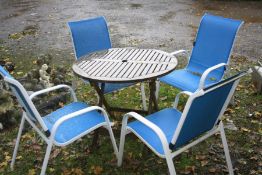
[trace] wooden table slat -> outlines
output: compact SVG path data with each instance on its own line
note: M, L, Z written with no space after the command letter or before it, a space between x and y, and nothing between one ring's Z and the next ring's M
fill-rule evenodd
M105 62L99 61L101 62L97 62L96 66L93 67L92 70L91 70L88 72L86 73L92 76L94 76L96 73L95 72L102 67Z
M130 75L128 74L131 74L131 72L134 72L134 68L139 65L132 63L131 67L126 71L122 77L125 78L126 78Z
M133 55L131 55L133 56L128 59L130 60L137 60L135 59L145 51L142 49L139 50L135 50L135 54Z
M92 74L92 75L97 76L97 73L98 75L101 71L102 70L109 64L106 62L102 62L104 63L100 65L98 69L95 70Z
M96 76L100 77L101 76L107 71L108 71L111 65L115 63L113 62L106 62L107 65L99 72Z
M92 70L93 67L95 67L98 61L93 61L89 63L94 63L89 65L90 66L85 66L82 70L87 73L91 70Z
M127 53L128 55L128 50L127 49L123 49L118 55L113 58L114 60L118 60L125 56Z
M157 66L157 64L152 64L152 65L148 71L147 73L150 74L153 72L154 72L154 71Z
M145 50L144 49L141 53L136 55L132 60L143 60L141 58L148 52Z
M115 77L119 77L118 78L124 77L125 73L130 69L131 69L132 65L135 65L131 62L127 63L127 64L123 70Z
M144 69L147 65L148 64L141 64L141 65L135 74L134 77L140 76L142 73Z
M118 74L122 72L127 64L127 62L123 62L125 63L121 63L120 67L118 67L116 71L110 76L114 77L117 77Z
M143 70L140 75L145 76L149 70L151 68L152 64L147 64L145 68Z

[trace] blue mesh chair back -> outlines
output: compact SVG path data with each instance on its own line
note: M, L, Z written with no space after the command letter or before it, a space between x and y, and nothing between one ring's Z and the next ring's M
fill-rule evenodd
M96 18L90 19L72 22L68 22L71 31L73 43L74 43L75 54L77 59L84 55L85 55L92 52L103 50L111 48L111 43L107 25L104 17L98 17Z
M202 19L199 28L190 59L188 65L186 69L195 72L202 74L207 68L211 67L220 63L228 63L229 58L236 34L238 30L242 23L242 21L220 17L221 16L214 16L209 14L205 14ZM210 73L211 76L219 80L223 77L224 71L225 68L221 68L216 70Z
M36 121L36 118L34 113L32 109L28 104L33 102L26 100L30 98L29 97L26 91L21 84L17 81L1 66L0 67L0 73L4 79L4 77L12 78L12 82L9 81L7 82L11 89L14 94L19 102L19 103L23 108L23 109L27 114L30 118L31 120ZM27 95L26 99L25 96L25 95ZM15 83L12 83L13 82Z
M213 85L205 89L204 90L205 94L194 98L187 114L179 135L175 144L176 149L177 148L185 144L196 137L210 130L217 124L218 118L223 107L230 93L235 82L239 78L232 80L235 76L234 77ZM213 90L208 91L206 90L213 88ZM223 83L222 87L220 85Z
M12 77L1 65L0 67L0 73L3 78L6 76L7 77L12 78Z
M68 22L71 32L72 38L74 46L76 59L78 59L82 56L86 55L93 52L109 49L113 46L111 46L110 36L108 30L107 24L104 17L97 17L95 18L78 21L70 22ZM105 94L110 93L123 88L133 85L133 83L123 83L119 84L111 83L106 83L105 85L104 92ZM101 83L99 85L101 88Z

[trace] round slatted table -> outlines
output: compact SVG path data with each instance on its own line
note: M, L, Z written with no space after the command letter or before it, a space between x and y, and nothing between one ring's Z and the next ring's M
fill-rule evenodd
M97 92L101 100L101 102L105 107L109 113L115 109L122 111L118 108L114 108L109 106L104 97L103 88L99 87L98 83L129 83L138 82L149 81L150 92L148 113L151 113L153 105L155 110L158 110L158 107L155 95L156 87L155 82L157 78L167 74L174 70L177 65L177 59L173 55L159 50L149 49L125 48L112 48L112 49L101 51L86 55L82 57L74 63L72 67L75 74L79 76L84 79L88 80ZM127 111L131 111L128 108ZM138 111L137 109L132 111Z

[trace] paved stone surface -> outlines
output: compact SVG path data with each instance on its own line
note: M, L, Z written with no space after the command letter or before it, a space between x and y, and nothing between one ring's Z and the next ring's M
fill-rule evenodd
M139 1L117 0L48 0L44 1L38 0L0 0L0 18L1 22L0 31L0 41L5 45L11 48L14 55L25 54L29 53L36 55L43 53L53 53L60 52L64 53L62 59L74 59L73 51L67 22L87 18L98 16L105 16L109 25L112 42L114 47L121 47L132 46L142 48L154 48L170 52L177 49L191 49L201 16L206 12L244 20L246 23L241 29L237 38L233 53L244 55L251 59L261 59L262 51L262 2L220 2L204 0L197 1L183 0L147 0ZM10 39L8 36L15 33L20 33L24 30L25 36L19 39ZM30 34L31 30L34 34Z

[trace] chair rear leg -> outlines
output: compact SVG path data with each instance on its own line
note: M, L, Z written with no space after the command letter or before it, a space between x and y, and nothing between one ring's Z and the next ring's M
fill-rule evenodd
M51 142L53 141L49 140L48 145L46 151L45 157L43 163L40 175L45 175L46 170L48 163L48 162L52 148L53 143Z
M228 168L229 174L232 175L234 174L233 169L233 168L230 156L227 142L225 134L224 127L222 121L220 123L220 129L221 137L223 145L225 155Z
M20 125L17 137L15 146L12 158L11 165L11 170L15 169L14 168L14 166L15 162L18 149L20 140L21 138L22 132L24 127L25 119L24 115L26 115L23 111L23 114Z

